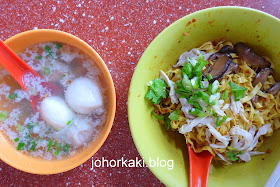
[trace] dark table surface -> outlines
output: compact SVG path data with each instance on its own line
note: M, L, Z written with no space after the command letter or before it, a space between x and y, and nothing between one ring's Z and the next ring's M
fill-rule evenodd
M100 159L103 157L107 159L134 159L140 156L133 142L130 132L127 114L127 101L129 85L134 70L141 56L152 40L165 28L180 18L193 12L206 8L217 6L241 6L253 8L261 10L280 18L280 0L217 0L213 1L205 0L191 0L187 1L169 0L147 0L143 1L131 0L124 0L120 1L114 0L103 1L93 0L89 1L47 0L43 1L25 0L20 1L8 0L0 0L0 39L5 40L10 37L21 32L34 29L54 29L64 31L72 34L84 40L98 52L109 68L115 84L117 99L117 108L115 120L111 131L106 141L99 151L89 160L80 166L70 171L55 175L42 176L26 173L13 168L1 161L0 162L0 186L133 186L137 185L142 186L164 186L151 172L148 168L112 168L102 167L90 170L92 160Z

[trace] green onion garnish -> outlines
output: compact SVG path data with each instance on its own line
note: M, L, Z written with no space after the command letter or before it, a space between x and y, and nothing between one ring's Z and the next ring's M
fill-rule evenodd
M59 49L62 48L62 44L58 43L56 43L56 47Z
M51 151L52 150L53 140L51 139L49 139L48 150L49 151Z
M181 71L181 74L183 78L185 74L186 75L188 75L186 76L190 77L194 76L192 74L193 67L190 62L189 62L185 64Z
M70 119L67 123L68 126L72 121Z
M25 144L21 142L21 143L18 144L17 150L23 150L25 145Z
M209 75L208 73L207 78L209 81L214 78L212 76L210 73Z
M17 94L10 94L9 97L10 99L14 99L17 98Z
M191 81L187 75L184 75L184 76L182 80L182 84L184 89L188 91L192 91L193 90L193 86Z
M235 96L235 100L238 101L245 96L245 91L246 93L247 88L241 87L243 86L240 86L237 84L233 82L229 82L229 84L231 88L231 89Z
M42 56L37 56L36 59L38 60L42 59Z
M69 151L69 146L70 145L66 144L63 149L63 152L66 153Z
M167 130L169 130L171 121L169 118L164 122L165 128Z
M205 117L207 114L196 108L194 108L190 110L189 109L189 113L193 115L197 116L201 118Z
M217 93L219 87L219 83L218 80L215 80L212 85L211 93L213 94Z
M225 90L223 93L222 98L223 100L227 100L228 98L229 90Z
M32 124L28 124L27 127L30 131L34 126Z
M58 156L60 152L59 150L56 150L54 153L55 156Z
M45 75L49 75L50 73L50 68L44 68L43 72Z
M48 56L51 57L53 57L53 52L52 52L50 47L49 46L45 46L45 50L48 52Z
M6 111L2 111L0 114L0 121L2 121L2 122L6 120L8 116L8 112Z
M17 126L20 132L21 130L22 132L22 126L19 124L17 124Z
M233 161L236 161L240 159L236 156L243 154L243 152L237 152L233 150L232 151L226 152L227 156Z
M204 102L208 104L209 102L209 96L206 92L200 91L197 92L193 94L195 95L199 98L201 98Z
M168 117L170 120L177 121L180 115L178 114L180 114L180 110L175 110L177 111L173 111Z
M31 151L35 151L37 145L35 141L32 142L32 147L30 149Z
M158 115L155 113L155 109L153 112L152 110L152 115L156 118L160 120L164 121L164 116L160 115Z
M208 62L204 60L204 56L201 54L200 53L200 58L193 69L193 74L196 75L201 74L203 69L208 63Z
M203 109L200 104L196 101L194 101L193 104L194 108L195 108L202 111Z
M227 147L227 148L232 151L235 151L236 149L230 146Z
M227 120L228 116L223 116L222 120L220 122L219 120L219 116L217 116L216 121L216 126L218 127Z
M19 140L19 138L18 137L13 140L16 142L20 141Z

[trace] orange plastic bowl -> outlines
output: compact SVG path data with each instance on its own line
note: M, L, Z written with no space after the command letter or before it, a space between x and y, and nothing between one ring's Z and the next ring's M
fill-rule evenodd
M70 34L61 31L51 30L46 30L34 30L21 33L8 39L5 42L11 49L17 53L22 51L33 44L44 42L60 42L69 44L78 48L91 57L92 59L101 70L108 94L108 103L106 120L97 138L88 147L71 157L60 160L45 160L40 158L36 158L22 153L16 149L9 139L4 133L0 131L0 159L11 166L15 168L29 173L40 174L54 174L64 172L72 169L80 165L86 161L97 152L104 142L108 135L112 126L115 114L116 106L116 96L113 81L109 72L104 62L94 49L93 49L86 43L80 39Z

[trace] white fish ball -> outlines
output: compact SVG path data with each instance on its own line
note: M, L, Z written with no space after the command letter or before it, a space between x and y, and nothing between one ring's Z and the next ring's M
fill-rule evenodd
M43 100L40 106L40 114L42 118L47 124L59 129L59 128L63 128L67 126L67 122L73 119L74 115L73 113L67 105L65 101L61 98L56 96L50 96L52 97L48 97Z
M102 106L102 102L103 103L101 94L100 94L98 86L91 80L87 78L77 78L69 85L65 93L65 98L67 103L68 103L72 110L80 114L88 114L92 112L94 110Z

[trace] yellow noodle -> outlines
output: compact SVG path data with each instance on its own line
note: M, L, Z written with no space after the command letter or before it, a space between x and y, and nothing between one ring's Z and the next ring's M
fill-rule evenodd
M275 97L260 90L261 86L260 82L257 86L253 87L252 82L257 74L256 71L248 66L245 61L241 60L235 53L231 53L234 62L239 64L238 72L234 74L227 74L220 82L220 94L222 95L225 90L231 90L228 82L232 81L248 89L247 90L244 97L241 101L244 108L245 114L244 114L249 123L245 122L243 118L238 115L234 115L230 108L225 110L225 114L232 119L231 121L221 124L220 128L215 129L222 135L226 135L234 125L238 125L242 128L248 131L254 124L257 128L257 130L262 126L269 123L271 124L271 128L265 136L269 136L273 134L273 130L280 129L280 123L279 119L280 115L280 92ZM204 150L210 151L215 160L223 162L217 155L216 153L222 154L225 158L227 149L215 149L210 147L205 135L207 127L203 126L201 127L195 127L192 131L187 133L184 135L187 143L189 143L196 152L200 152ZM215 46L210 42L206 42L196 49L203 51L216 53L224 46L228 45L233 47L233 43L223 40ZM170 98L154 106L163 114L170 113L181 108L181 104L172 104ZM181 80L181 67L177 68L172 68L165 73L173 82L177 82ZM174 130L179 130L186 122L186 118L181 110L180 115L177 121L171 121L171 128ZM264 90L271 88L275 83L273 76L269 76L267 80L264 84ZM258 102L253 106L251 99L258 94L259 97ZM210 140L213 144L217 141L215 137L211 135ZM257 148L263 143L263 137L260 137ZM228 99L224 101L223 105L230 104L230 100ZM229 93L229 98L233 94ZM239 137L240 140L243 137Z

